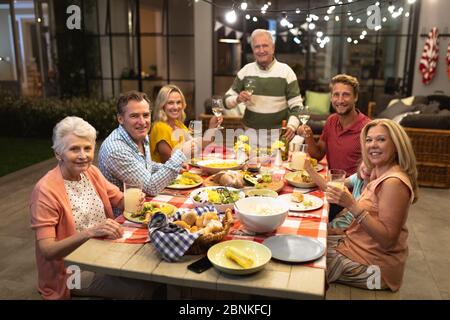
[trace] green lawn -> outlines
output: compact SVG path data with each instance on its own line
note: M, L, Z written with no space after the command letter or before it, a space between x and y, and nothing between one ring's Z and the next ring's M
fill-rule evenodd
M50 158L53 156L53 152L51 148L51 139L18 138L0 137L0 148L2 156L0 158L0 176L2 176Z

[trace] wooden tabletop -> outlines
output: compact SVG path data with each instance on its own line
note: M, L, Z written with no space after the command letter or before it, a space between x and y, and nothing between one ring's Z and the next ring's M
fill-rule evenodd
M279 298L300 299L323 299L325 294L325 269L309 267L297 264L287 264L271 260L264 270L254 274L243 276L236 276L225 274L214 268L208 270L200 274L195 273L187 269L187 265L200 258L200 256L184 256L180 262L167 262L161 259L151 244L135 244L117 243L103 240L91 239L78 248L64 259L66 266L77 265L83 270L87 270L112 275L157 282L178 286L214 290L224 292L231 292Z

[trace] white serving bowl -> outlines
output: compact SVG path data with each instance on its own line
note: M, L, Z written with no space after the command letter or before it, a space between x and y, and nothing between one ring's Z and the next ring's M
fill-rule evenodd
M220 171L225 170L237 170L242 168L244 164L235 159L211 159L207 160L198 161L196 165L202 169L202 170L208 174L214 174ZM213 166L213 167L210 165L222 165L220 166Z
M233 207L238 218L246 230L258 233L267 233L275 230L283 224L288 214L289 206L286 202L276 198L268 197L250 197L238 200ZM269 213L260 213L266 209L270 211Z
M203 191L214 189L222 188L226 188L221 186L209 186L211 187L207 187L199 188L191 192L190 196L189 196L191 200L196 207L203 206L212 205L216 208L218 212L225 212L225 210L229 208L232 209L234 205L234 203L224 204L220 204L212 203L205 201L206 202L198 201L194 200L194 197L198 194ZM245 193L242 191L238 189L230 187L226 187L229 191L239 191L239 198L241 199L245 197Z

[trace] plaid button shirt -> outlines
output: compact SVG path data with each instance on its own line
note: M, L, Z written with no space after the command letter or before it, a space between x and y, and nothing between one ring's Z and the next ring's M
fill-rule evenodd
M181 168L181 164L187 160L184 154L179 150L175 151L170 159L164 164L153 162L150 155L148 137L143 141L145 155L140 152L137 146L124 128L121 125L105 139L100 148L99 155L99 168L105 177L111 182L123 190L123 182L132 181L143 181L143 191L148 195L155 196L176 178Z

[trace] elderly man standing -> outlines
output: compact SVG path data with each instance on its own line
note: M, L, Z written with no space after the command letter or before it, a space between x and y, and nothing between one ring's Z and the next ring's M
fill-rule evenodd
M118 100L117 108L119 127L110 134L101 145L99 153L99 167L104 176L112 183L123 189L123 182L132 181L143 181L143 191L149 195L156 195L176 178L182 167L183 162L186 162L191 153L194 142L190 141L184 143L180 149L174 150L171 156L165 164L156 163L151 160L148 135L151 124L151 118L150 101L146 94L136 91L131 91L121 95Z
M258 129L271 129L280 128L283 120L287 120L286 138L291 141L300 122L297 117L298 109L302 104L302 100L296 76L292 69L287 65L276 60L274 56L275 48L272 35L269 31L262 29L255 29L251 36L251 45L255 61L244 66L238 73L231 87L226 93L224 100L227 108L234 108L240 103L245 103L246 107L245 113L243 119L244 125L249 128ZM253 80L254 85L252 90L246 90L246 85L249 80Z

